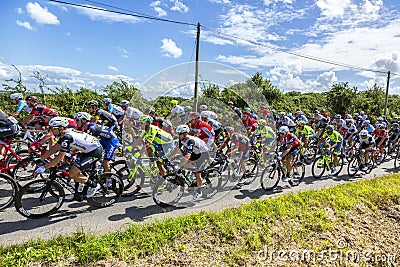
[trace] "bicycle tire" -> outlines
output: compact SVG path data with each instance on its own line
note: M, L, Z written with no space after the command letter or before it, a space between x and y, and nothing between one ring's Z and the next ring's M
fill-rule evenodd
M132 196L138 193L143 187L146 177L145 173L143 172L141 168L138 168L135 174L133 175L131 174L132 170L130 169L129 168L125 160L120 160L112 163L111 168L116 174L120 176L123 182L124 186L124 191L122 194L123 197L127 197Z
M274 189L278 184L280 180L282 174L280 168L276 167L275 164L275 163L264 169L260 177L260 179L261 187L266 191Z
M249 184L253 183L256 178L257 178L259 170L259 165L257 160L250 158L250 159L246 161L246 170L247 180L245 184Z
M64 201L65 193L63 187L58 183L54 181L50 181L45 179L40 179L29 183L19 189L15 197L15 207L18 213L25 217L35 219L47 217L53 214L58 211L61 207Z
M396 154L396 156L394 162L394 167L395 169L399 169L400 167L400 149Z
M15 167L14 167L12 171L11 176L18 186L20 188L27 184L29 182L33 179L35 179L34 172L37 167L37 166L33 161L33 157L28 157L17 163ZM35 177L40 178L47 178L49 171L46 171L46 172Z
M9 207L13 203L18 187L17 185L12 178L7 175L3 173L0 173L0 210L3 210Z
M222 178L221 174L218 170L217 168L212 168L208 170L203 172L202 175L203 180L205 180L205 183L203 183L202 192L204 197L207 198L212 198L218 191L221 187L222 183Z
M122 194L124 189L124 185L122 179L118 174L110 172L105 172L95 176L94 179L101 186L98 192L93 196L87 198L87 202L92 206L99 208L108 207L116 203ZM109 184L109 186L106 185Z
M347 171L349 176L351 177L355 176L360 169L360 167L361 163L359 158L358 157L354 157L348 164Z
M13 165L15 165L19 162L20 162L12 153L8 154L5 160L5 167L7 168ZM22 160L29 157L30 155L29 151L27 150L20 150L16 153L19 157L20 155L21 160ZM12 169L6 172L10 175L12 175Z
M312 174L315 179L320 179L323 175L325 173L326 167L326 163L324 159L323 160L323 156L320 156L316 158L312 164ZM318 165L320 161L322 161L322 165L319 167ZM320 171L320 172L318 171L319 169Z
M297 186L303 181L305 174L305 163L301 161L297 161L292 167L292 170L291 170L293 178L287 182L292 186Z
M152 194L153 201L160 207L171 207L178 203L182 197L184 190L184 183L181 178L174 176L167 176L166 178L162 178L157 181L154 187Z

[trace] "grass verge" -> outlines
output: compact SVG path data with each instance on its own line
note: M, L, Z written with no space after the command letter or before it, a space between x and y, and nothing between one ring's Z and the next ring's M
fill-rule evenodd
M237 208L228 209L221 212L202 212L145 225L133 225L126 231L97 236L80 231L69 237L60 237L47 241L37 240L21 245L0 247L0 266L72 266L87 265L91 266L172 265L184 265L241 266L263 265L267 266L284 265L290 266L299 265L318 265L363 266L389 266L394 261L395 265L400 264L399 224L400 218L400 175L390 175L370 180L344 184L316 191L310 190L294 194L284 195L273 199L257 200ZM334 255L325 254L334 251ZM385 259L391 255L395 258Z

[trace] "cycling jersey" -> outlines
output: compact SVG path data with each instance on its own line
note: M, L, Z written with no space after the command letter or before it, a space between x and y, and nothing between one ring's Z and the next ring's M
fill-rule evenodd
M292 127L296 126L296 124L292 119L287 116L284 116L283 119L281 117L281 125L286 125L284 126Z
M60 151L63 152L69 152L71 149L76 150L83 153L88 153L97 149L101 146L97 138L87 133L80 132L72 129L68 129L65 133L63 137L59 139L57 143L61 145L61 147Z
M213 120L216 120L217 122L218 118L215 112L211 111L202 111L203 115L204 114L209 118Z
M335 143L339 143L343 141L343 138L341 134L335 130L334 129L332 133L330 136L326 130L322 136L322 138L328 138L331 142Z
M197 137L191 136L188 135L185 142L179 140L179 147L184 154L198 154L205 153L209 151L209 149L207 145L204 141Z
M293 147L291 148L296 148L300 146L301 144L301 142L295 134L289 132L289 134L288 132L285 138L284 138L280 136L277 137L277 140L287 145L291 145Z
M373 136L369 134L368 134L366 139L362 139L359 137L360 148L365 149L365 148L373 145L374 143L375 145L375 140Z
M205 122L198 120L198 122L196 123L191 123L189 127L193 129L199 130L200 132L198 137L202 140L204 140L208 139L208 141L209 145L212 141L213 142L214 137L214 133L213 129L210 125Z
M214 131L220 130L222 127L221 123L213 119L209 118L208 117L207 123L211 126Z
M237 133L233 133L231 137L227 137L224 142L225 144L229 144L227 143L231 142L237 147L239 152L246 152L249 150L250 146L250 141L248 137L244 135Z
M141 136L146 142L158 144L160 145L167 144L171 143L173 141L173 137L168 133L164 131L158 127L154 125L149 125L149 127L146 132L144 129L140 134L140 138Z
M4 140L10 138L11 138L19 132L21 128L18 125L18 123L14 117L8 117L8 115L1 110L0 111L0 140Z
M384 139L388 137L388 134L386 130L382 129L376 129L372 132L372 136L375 138L384 138Z
M246 119L242 119L242 123L245 127L247 131L248 129L252 132L254 132L256 130L258 123L258 121L253 118L249 117L246 121Z
M308 124L308 120L306 116L304 115L300 115L299 117L295 119L296 122L301 121L305 122L304 123L304 124Z
M275 138L276 136L275 132L273 130L270 126L263 126L265 127L260 127L253 133L258 134L260 134L262 137L267 138Z
M112 113L117 119L121 117L125 114L125 112L120 106L114 105L112 111L108 113Z
M309 126L308 125L304 125L302 130L298 128L296 129L295 133L298 137L301 134L307 137L315 136L313 135L315 134L313 129Z
M102 140L108 141L113 139L118 137L116 135L109 127L103 125L99 125L92 123L90 123L86 132Z
M346 125L345 121L342 119L334 119L332 122L333 125L336 126L337 129L340 129L341 127L345 127L343 126Z
M37 104L36 106L32 108L31 113L32 114L36 116L54 116L54 117L59 115L58 111L54 109L47 107L42 104Z
M117 120L114 115L109 113L106 111L101 109L97 109L93 117L97 119L97 120L101 120L103 124L107 126L112 129L116 127L117 125Z
M154 119L153 120L152 124L156 126L165 131L173 136L174 136L174 130L171 122L170 121L157 116L156 116L152 118Z
M24 110L28 112L31 113L32 109L32 108L28 106L24 100L19 100L17 108L15 112L16 112L20 113L23 109Z
M139 110L135 108L131 107L127 107L127 109L126 109L124 114L125 114L127 118L132 118L136 120L138 120L142 115L143 117L143 113Z
M107 107L107 112L112 113L113 113L114 107L114 106L111 102Z
M177 105L171 109L170 113L175 113L180 116L184 116L185 114L184 108L182 107L183 106Z

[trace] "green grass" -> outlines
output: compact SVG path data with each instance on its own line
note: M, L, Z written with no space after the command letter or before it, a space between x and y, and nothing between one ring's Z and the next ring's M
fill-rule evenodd
M400 196L400 175L390 175L370 180L344 184L329 188L316 191L309 190L300 193L283 195L273 199L257 200L237 208L228 209L221 212L202 212L150 224L133 224L128 230L99 236L88 234L81 230L69 237L61 236L48 241L36 240L20 245L0 247L0 266L25 266L31 263L42 263L49 264L62 262L77 265L84 265L111 258L115 258L132 264L137 259L162 252L164 246L171 246L177 253L186 249L186 245L179 243L180 238L200 231L205 240L213 240L217 245L226 246L225 261L230 265L242 265L253 256L252 252L262 249L266 245L274 244L277 248L294 243L309 247L315 234L322 233L331 230L340 222L346 222L348 210L356 209L361 204L373 212L383 205L399 204ZM329 242L320 242L318 249L323 249L332 246ZM329 216L327 209L331 210L336 214L333 218ZM201 249L212 250L205 244Z

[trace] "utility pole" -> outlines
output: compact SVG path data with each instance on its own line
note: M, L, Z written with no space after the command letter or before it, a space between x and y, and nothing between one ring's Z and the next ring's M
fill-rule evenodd
M196 54L195 73L195 77L194 96L194 106L193 108L194 112L197 112L197 107L198 89L198 72L199 54L200 35L200 23L198 23L197 25L197 29L196 46Z
M384 115L385 121L387 118L387 113L388 97L389 86L390 76L390 71L388 71L387 74L387 80L386 91L385 100Z

